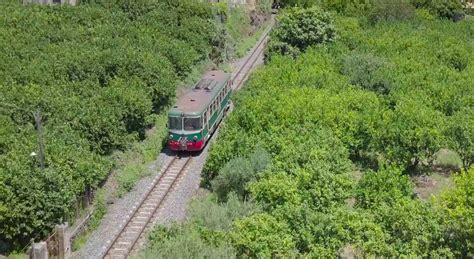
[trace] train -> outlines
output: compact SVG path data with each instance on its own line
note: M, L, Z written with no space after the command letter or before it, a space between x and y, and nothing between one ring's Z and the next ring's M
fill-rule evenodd
M232 85L231 74L220 70L212 70L205 73L203 77L188 91L179 98L176 103L170 110L168 114L168 129L169 133L168 146L172 151L200 151L204 148L215 131L230 107L231 103L230 97L232 93Z

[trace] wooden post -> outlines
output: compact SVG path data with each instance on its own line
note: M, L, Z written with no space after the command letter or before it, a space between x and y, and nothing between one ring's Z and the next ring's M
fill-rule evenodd
M69 233L67 229L68 229L68 224L66 221L64 224L56 226L56 231L58 243L58 257L61 259L65 258L69 256L71 252L70 239Z
M36 243L32 243L32 246L29 257L31 259L47 259L49 258L47 246L47 243L43 241L43 242Z

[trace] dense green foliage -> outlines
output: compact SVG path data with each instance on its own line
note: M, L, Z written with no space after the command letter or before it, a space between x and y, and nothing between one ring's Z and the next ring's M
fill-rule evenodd
M302 7L306 8L317 5L323 7L327 10L335 11L346 15L362 17L368 18L369 22L390 21L409 19L413 17L414 8L422 8L427 10L432 14L442 19L449 19L457 21L464 17L464 4L468 1L462 0L381 0L369 0L365 1L357 0L276 0L277 4L282 7Z
M455 178L456 189L445 192L441 197L440 206L443 213L450 236L450 242L452 246L456 248L456 256L474 257L474 242L473 238L474 234L474 205L473 201L474 179L474 169L470 169Z
M227 242L235 247L238 256L262 257L306 255L310 257L334 257L346 249L362 256L405 257L467 257L472 254L472 189L472 169L458 177L456 188L438 199L429 202L417 199L409 175L430 169L436 153L442 148L450 148L462 156L467 170L472 164L472 131L474 127L471 116L474 105L474 68L473 21L463 21L459 23L435 19L421 9L407 16L401 14L395 19L378 19L373 23L367 23L367 16L353 18L336 15L334 22L338 36L335 41L302 48L297 59L290 53L282 56L275 54L265 68L257 71L244 90L235 97L236 108L227 120L204 168L203 177L208 182L230 175L242 175L242 171L250 171L248 163L239 168L235 160L250 156L257 147L265 149L271 156L270 167L255 174L246 189L250 193L240 196L261 206L263 211L235 221ZM359 164L362 178L356 181L353 164Z
M236 258L236 253L235 248L225 241L229 238L228 231L231 229L233 221L251 214L259 210L252 203L246 202L241 202L235 194L230 194L226 203L217 204L214 195L207 195L199 198L193 201L189 209L189 221L184 225L159 226L151 233L148 247L142 257L149 258Z
M3 1L0 5L0 61L2 65L0 69L0 195L0 240L16 245L32 237L41 238L57 223L65 219L72 211L76 200L87 188L97 186L109 172L113 166L108 156L116 150L126 149L135 141L145 138L145 130L153 124L155 112L161 112L173 100L178 80L184 78L198 64L221 53L220 33L209 5L193 1L84 1L77 7L59 6L22 5L17 1ZM30 156L31 152L39 153L37 133L33 116L36 111L41 111L45 152L45 169L41 170L38 157Z
M307 9L295 8L286 9L277 17L276 26L271 33L271 40L267 49L266 58L270 59L272 54L289 54L296 57L300 52L305 50L308 46L333 41L336 36L335 29L332 23L332 17L327 13L316 7L312 7Z
M429 10L434 14L442 18L456 19L456 15L463 15L463 2L467 1L455 0L411 0L411 2L415 7L420 8L425 8Z

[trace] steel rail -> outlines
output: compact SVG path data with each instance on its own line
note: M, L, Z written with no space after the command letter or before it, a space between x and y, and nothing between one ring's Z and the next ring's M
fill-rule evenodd
M167 165L155 183L149 189L141 200L139 205L134 209L131 215L115 237L108 245L105 251L100 258L106 258L108 257L115 258L115 256L122 256L126 259L134 249L144 232L147 228L158 210L171 192L175 187L180 177L188 166L193 157L187 157L186 160L176 175L160 200L144 223L144 225L130 244L132 244L129 247L125 248L125 255L114 255L112 252L120 237L125 233L127 228L132 222L134 218L157 187L163 182L162 179L169 174L168 173L177 160L177 156L174 156L171 161ZM268 26L270 27L262 36L257 45L256 45L248 58L233 77L232 79L233 83L242 73L246 69L243 76L234 89L237 90L240 88L257 61L264 49L263 44L267 41L269 33L270 33L272 24Z
M148 199L155 189L162 181L162 180L168 173L177 160L178 156L174 156L171 161L167 165L164 170L154 184L149 189L144 196L140 203L133 211L130 217L120 230L113 240L108 246L105 252L102 256L103 259L110 255L111 257L114 256L110 253L119 239L125 231L125 230L132 222L133 218ZM175 183L189 163L192 157L188 157L187 160L182 167L167 190L162 198L154 209L150 216L146 221L144 226L130 248L126 252L125 257L127 257L129 253L133 248L152 218L165 199L166 199L169 193L174 187Z
M188 157L186 161L174 179L169 188L166 192L162 199L159 202L151 214L148 220L143 228L142 228L137 237L130 247L130 248L127 253L127 257L133 250L133 249L145 230L150 223L150 222L157 211L161 206L162 204L167 198L170 193L174 188L178 180L185 170L192 159L191 155L190 157Z
M252 52L249 57L239 69L232 79L233 82L235 82L235 79L239 77L239 76L242 72L247 66L250 61L255 57L255 58L252 62L250 67L246 72L243 78L239 81L237 86L233 89L239 89L245 78L246 77L258 58L259 54L263 52L263 48L261 48L262 44L268 39L268 35L270 32L272 27L273 21L272 21L267 30L261 38L258 43L254 48ZM258 53L258 55L255 55L257 51L257 50L261 49Z

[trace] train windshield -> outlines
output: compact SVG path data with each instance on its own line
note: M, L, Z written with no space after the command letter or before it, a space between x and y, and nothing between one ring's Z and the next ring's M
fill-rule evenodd
M184 118L184 130L197 130L201 129L201 119L200 117L196 117L194 118Z
M169 117L169 129L174 130L182 130L183 126L182 125L182 118L180 117Z

